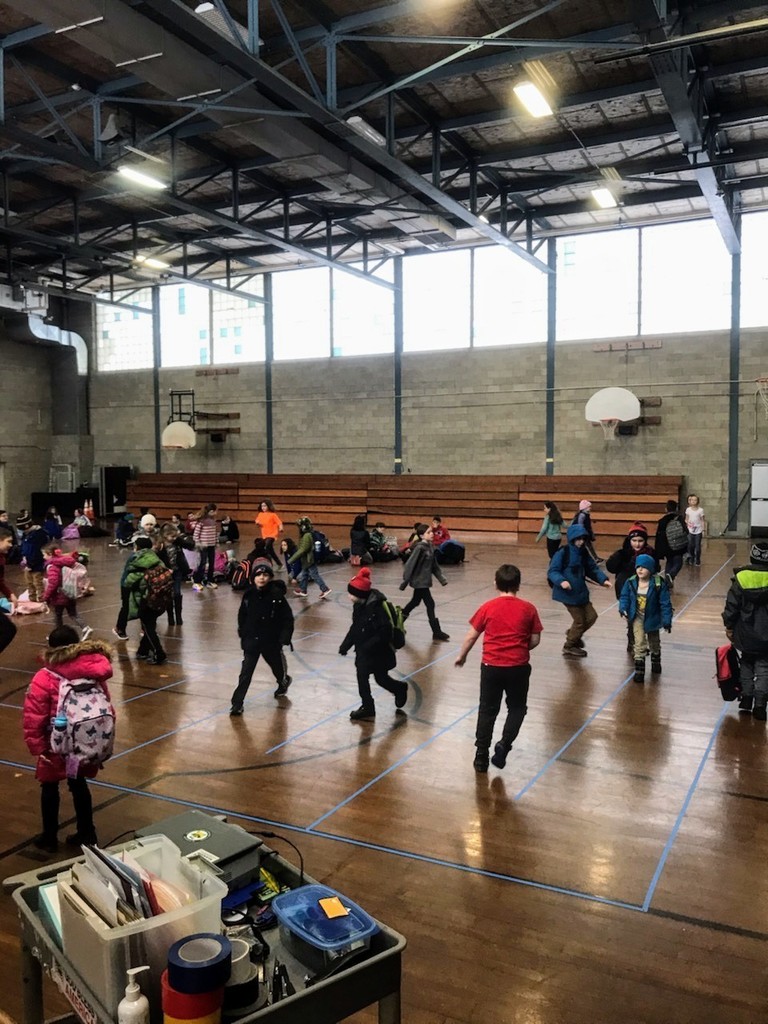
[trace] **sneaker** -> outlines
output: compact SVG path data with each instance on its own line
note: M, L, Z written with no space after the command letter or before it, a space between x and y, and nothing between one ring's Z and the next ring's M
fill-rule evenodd
M768 719L768 715L767 710L765 705L760 706L755 706L753 710L752 715L753 719L759 721L764 722Z
M655 659L651 658L651 674L662 674L662 664L660 659Z
M193 583L192 587L193 591L197 592L201 592L204 588L203 584L197 583Z
M82 629L80 638L81 642L87 640L93 632L93 628L86 625Z
M59 845L57 839L48 837L44 834L41 834L33 839L33 845L38 849L53 854L57 853Z
M295 590L294 592L294 596L302 598L307 598L309 593L305 592L301 592L300 590Z
M739 702L738 707L739 713L751 714L753 708L754 696L742 696Z
M433 640L442 641L446 641L450 640L450 636L441 630L433 633Z
M327 598L332 592L332 588L328 588L328 589L322 592L320 596L322 600L323 599Z
M491 764L500 769L505 767L507 759L508 751L502 742L499 742L495 744L493 756L491 758Z
M587 656L586 650L572 645L567 645L563 647L562 652L563 656L577 658L583 658Z
M136 656L137 660L148 660L151 656L147 653L137 651Z
M210 589L218 589L218 584L212 581L205 583L205 588Z
M165 663L168 659L166 654L158 655L151 655L146 658L147 664L156 665L161 665Z
M230 717L235 717L242 716L243 712L243 705L232 705L229 712Z
M584 639L579 638L579 639L573 642L573 646L578 648L581 649L585 649L585 644L583 640Z
M375 708L367 708L361 705L361 706L350 713L350 720L356 721L363 720L369 720L375 718Z
M403 682L395 694L395 707L400 710L407 703L408 695L408 686L407 682Z
M473 764L475 772L480 774L487 773L489 765L489 758L487 750L478 750L476 753Z
M292 678L290 675L286 675L283 680L279 682L277 687L274 692L273 697L278 698L285 695L292 682Z
M117 639L121 641L127 641L129 638L127 634L118 630L117 628L113 628L112 632Z

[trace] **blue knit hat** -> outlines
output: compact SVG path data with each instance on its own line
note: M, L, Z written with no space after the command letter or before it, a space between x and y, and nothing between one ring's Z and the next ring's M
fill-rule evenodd
M656 570L656 566L655 559L651 556L646 554L642 554L636 557L635 564L636 568L642 567L647 569L653 574Z

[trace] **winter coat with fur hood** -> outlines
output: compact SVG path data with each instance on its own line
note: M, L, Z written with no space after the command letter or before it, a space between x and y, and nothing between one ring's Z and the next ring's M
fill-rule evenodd
M48 649L43 656L44 666L32 678L25 697L23 711L23 730L25 742L30 753L37 756L36 777L40 782L57 782L66 779L65 758L50 751L52 720L56 715L61 677L68 680L89 679L99 684L109 698L108 680L113 674L111 663L112 648L101 641L87 640L68 646ZM97 766L91 765L80 769L81 777L93 778L99 770Z

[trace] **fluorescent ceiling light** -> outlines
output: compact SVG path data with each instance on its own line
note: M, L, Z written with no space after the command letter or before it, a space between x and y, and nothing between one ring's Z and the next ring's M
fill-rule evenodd
M199 14L206 13L215 9L214 3L210 2L204 2L199 4L195 7L194 12Z
M170 264L162 260L153 257L143 256L135 256L135 262L152 269L161 270L169 269Z
M403 254L404 250L398 246L388 242L380 241L382 242L376 242L376 245L381 249L392 254Z
M591 194L595 201L601 208L605 209L617 207L618 203L614 195L608 188L600 187L592 190Z
M382 146L386 146L386 139L371 125L360 116L355 115L347 118L346 122L356 133L377 145Z
M177 97L177 102L179 102L208 96L217 94L221 92L221 88L215 88L207 90Z
M549 103L537 86L533 82L527 81L523 81L514 86L513 90L518 99L533 117L538 118L551 115L553 112Z
M478 219L486 224L490 224L490 222L487 216L483 214L478 215Z
M151 175L130 166L122 166L118 168L118 173L132 181L145 187L156 190L163 190L167 188L167 184Z
M159 51L142 56L128 59L115 63L115 67L125 67L130 65L147 61L164 56L163 55L163 51Z
M104 20L104 16L98 16L78 23L74 23L55 30L53 34L62 34L93 24L98 23Z

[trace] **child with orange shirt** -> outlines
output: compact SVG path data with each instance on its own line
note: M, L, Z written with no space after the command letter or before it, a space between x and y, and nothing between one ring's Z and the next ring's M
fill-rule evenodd
M283 524L279 517L276 513L272 501L268 499L263 499L260 504L260 510L255 520L256 524L261 527L262 537L265 543L265 553L267 558L277 566L278 571L283 571L282 562L275 552L274 545L283 529Z

